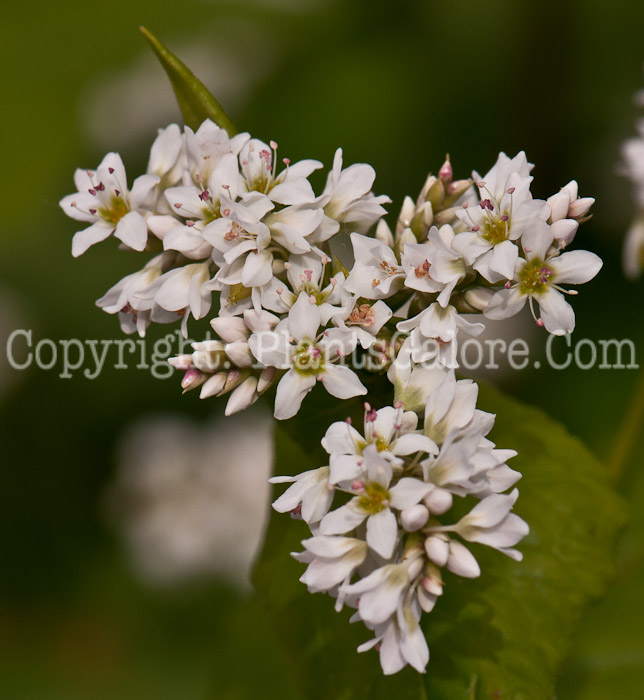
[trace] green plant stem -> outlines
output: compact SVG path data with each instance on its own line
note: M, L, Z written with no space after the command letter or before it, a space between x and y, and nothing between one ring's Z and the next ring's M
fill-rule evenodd
M618 483L623 474L629 459L641 434L641 429L644 422L644 370L640 372L635 389L614 443L611 455L608 460L608 466L609 476L613 483Z

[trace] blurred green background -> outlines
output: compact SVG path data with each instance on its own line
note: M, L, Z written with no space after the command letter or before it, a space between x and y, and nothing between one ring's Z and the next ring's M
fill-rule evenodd
M457 177L488 170L500 149L512 155L523 148L535 164L533 194L545 198L576 177L582 195L596 196L595 217L582 228L575 245L598 252L606 261L601 275L574 300L578 338L632 338L644 362L644 284L624 281L620 264L622 240L632 214L630 185L615 174L621 142L634 133L633 93L644 85L644 5L638 0L521 3L514 0L376 3L365 0L184 1L34 2L3 4L0 10L2 83L2 252L0 256L0 428L2 435L0 506L0 697L21 700L286 697L282 659L276 656L262 612L245 602L246 594L222 579L211 578L172 587L149 587L130 570L121 541L105 519L104 493L116 470L116 442L130 424L149 413L177 413L203 423L222 409L216 402L199 402L194 394L181 398L176 377L162 381L135 369L105 371L92 382L79 374L68 380L57 377L61 369L16 371L7 366L4 338L15 328L33 328L34 338L120 338L117 320L95 309L94 299L141 263L107 242L75 261L69 252L75 225L58 209L59 198L73 191L73 168L95 167L108 149L122 153L130 179L143 170L156 129L180 118L169 85L136 28L144 23L189 64L218 97L239 127L261 138L278 140L282 156L318 158L330 166L335 147L343 146L346 162L370 161L378 173L375 191L391 195L395 213L404 194L417 194L429 169L436 171L449 150ZM633 509L619 548L615 588L585 619L560 683L560 699L641 698L644 560L644 440L640 439L619 485ZM638 373L632 370L543 369L498 376L506 391L546 409L602 456L608 459Z

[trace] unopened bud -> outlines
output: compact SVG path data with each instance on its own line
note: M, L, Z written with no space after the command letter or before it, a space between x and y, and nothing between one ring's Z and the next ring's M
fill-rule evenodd
M433 211L431 203L428 201L419 207L411 221L410 227L417 241L421 242L425 240L429 229L433 222Z
M555 239L558 241L560 249L561 248L565 247L571 243L575 236L579 226L579 222L574 219L565 218L555 222L550 226Z
M429 510L422 504L417 504L408 508L407 508L401 512L401 522L404 529L409 532L413 532L423 527L427 522L429 518Z
M495 292L495 291L489 288L481 287L475 287L465 291L464 298L465 302L472 308L481 312L486 310Z
M258 396L256 390L258 381L256 377L250 376L237 387L230 395L225 411L225 415L228 416L245 409L257 400Z
M389 247L393 247L394 243L394 238L390 228L384 219L380 219L377 225L375 234L375 238L379 241L385 245Z
M425 550L430 560L438 566L442 567L446 565L449 557L449 540L439 535L427 537L425 544Z
M186 372L181 382L181 386L184 391L184 393L199 386L207 380L208 376L196 369L192 368Z
M451 508L453 500L452 494L448 491L439 487L435 487L424 497L423 501L428 508L431 514L440 515L444 513Z
M192 355L191 354L187 355L181 355L174 357L168 359L168 363L176 369L184 371L189 370L192 366Z
M250 333L243 319L237 316L227 316L223 317L217 317L211 320L210 324L214 331L218 334L220 338L227 343L246 340Z
M444 163L441 167L439 171L438 176L440 180L447 184L451 183L453 177L453 173L451 163L449 158L449 154L446 154L446 159Z
M250 367L255 363L255 359L252 354L249 346L246 341L240 341L227 344L225 347L225 353L235 367L246 368Z
M478 563L475 558L465 546L456 540L450 540L449 547L450 552L447 564L448 570L460 576L468 578L475 578L479 576L481 572Z
M446 193L445 186L441 180L436 180L427 193L426 201L430 201L435 212L443 208L443 205Z
M257 387L257 392L260 394L264 393L272 384L275 378L277 370L275 367L266 367L260 374Z
M200 394L200 399L204 399L219 394L223 389L225 385L227 377L227 372L218 372L210 377L203 385Z
M591 197L586 197L584 198L579 198L571 202L568 211L568 217L580 220L587 216L591 207L594 203L595 199Z
M469 179L452 181L447 187L447 191L445 200L443 204L444 207L451 206L472 186L473 182Z
M569 207L571 202L570 193L563 189L557 193L548 198L547 202L551 210L551 215L549 219L550 222L556 222L567 217Z

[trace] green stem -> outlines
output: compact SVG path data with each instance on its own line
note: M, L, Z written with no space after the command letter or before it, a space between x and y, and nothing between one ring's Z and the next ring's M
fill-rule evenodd
M641 429L644 422L644 371L641 371L635 389L614 443L611 455L608 461L609 476L614 483L618 483L632 454L641 433Z

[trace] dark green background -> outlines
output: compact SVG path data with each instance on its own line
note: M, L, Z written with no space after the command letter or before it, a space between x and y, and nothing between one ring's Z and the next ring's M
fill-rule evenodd
M632 214L629 183L615 175L621 141L634 132L633 92L644 85L644 6L637 0L526 3L515 0L377 3L360 0L201 2L130 1L50 3L4 3L1 10L2 117L0 290L4 330L30 326L36 338L120 338L117 321L93 307L95 298L141 263L108 242L75 261L69 253L74 224L58 208L58 200L71 191L74 167L94 167L109 148L120 150L131 178L143 170L155 129L168 122L168 110L146 115L151 127L139 137L129 132L128 112L145 111L136 95L118 100L112 81L136 69L145 84L158 85L168 105L174 100L136 27L144 23L175 51L225 47L200 76L209 87L231 95L229 112L240 128L279 142L281 156L319 158L330 166L335 147L343 146L346 162L368 161L377 169L376 192L392 195L394 212L404 194L418 192L428 171L437 169L449 150L457 176L467 176L472 168L485 172L501 149L510 154L524 148L535 167L534 196L546 197L575 177L582 195L596 196L595 218L582 228L575 245L598 252L605 260L604 270L574 301L578 338L633 338L644 358L644 284L624 281L620 265L622 240ZM97 380L57 378L57 371L9 371L2 341L0 411L3 453L0 462L0 696L18 700L244 697L280 697L281 668L260 611L249 607L224 582L205 582L159 593L140 586L127 568L121 547L101 515L101 495L114 469L113 444L125 426L148 411L181 411L202 421L222 407L179 394L177 378L161 382L136 369L105 371ZM644 584L644 441L639 442L619 487L634 506L631 522L619 547L619 579L611 596L589 613L561 682L560 698L591 700L608 697L637 698L644 658L644 610L638 592ZM584 370L515 372L502 380L507 391L546 409L602 456L608 457L638 373L632 370ZM114 142L92 136L87 116L93 104L112 127ZM231 65L246 66L237 77ZM245 75L255 75L250 90Z

